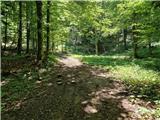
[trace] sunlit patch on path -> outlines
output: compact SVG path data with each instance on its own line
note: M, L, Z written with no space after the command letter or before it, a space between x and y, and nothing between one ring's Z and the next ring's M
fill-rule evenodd
M82 64L83 63L79 60L71 57L65 57L60 59L59 58L59 62L63 64L68 67L72 67L81 66Z
M139 100L130 99L130 96L126 88L120 80L115 79L113 75L106 71L102 69L96 68L83 64L77 59L69 57L65 57L59 59L60 64L57 64L49 67L52 69L49 71L41 69L39 71L43 79L38 80L34 81L35 85L36 85L36 89L32 90L30 94L23 100L18 101L8 110L2 113L2 118L5 120L66 120L143 120L155 120L150 114L145 118L139 111L140 107L143 107L146 102Z

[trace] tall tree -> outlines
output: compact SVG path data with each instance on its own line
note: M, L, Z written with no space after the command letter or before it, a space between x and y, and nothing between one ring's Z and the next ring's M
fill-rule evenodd
M6 50L7 38L7 26L8 22L6 21L8 21L7 17L8 17L6 13L6 15L5 28L5 42L4 40L5 43L4 50Z
M19 35L18 33L18 39L17 50L17 54L21 54L22 46L22 1L19 1L19 27L18 31Z
M138 53L137 52L138 46L137 39L136 26L136 16L137 16L134 10L133 12L133 20L132 33L133 47L133 54L134 58L138 58Z
M26 2L26 32L27 30L26 37L26 45L27 45L26 49L26 53L29 53L29 49L30 35L30 4L29 3L31 2Z
M50 26L49 28L50 24L50 1L47 1L47 19L46 17L47 29L46 27L47 31L47 37L46 50L46 54L48 57L49 49L50 45L49 47L50 39Z
M42 1L36 1L37 13L37 28L38 34L37 32L38 36L38 47L37 58L37 62L39 62L42 58L42 42L43 44L42 35Z
M124 50L127 50L127 40L126 42L127 36L127 29L123 29L123 38L124 46Z

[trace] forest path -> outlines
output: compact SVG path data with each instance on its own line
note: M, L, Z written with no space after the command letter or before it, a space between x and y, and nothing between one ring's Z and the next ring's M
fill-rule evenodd
M81 63L78 59L69 57L60 57L59 62L61 63L51 66L51 69L41 74L42 80L35 81L36 89L32 90L28 96L25 100L21 100L14 108L2 113L2 119L7 120L143 120L155 120L150 115L143 119L141 114L138 111L140 107L146 104L145 102L136 99L136 103L134 99L130 99L129 95L127 90L121 81L114 78L113 75L106 71L99 68L94 68L90 66Z
M83 63L78 59L72 57L66 56L68 57L61 57L63 58L59 59L59 62L63 64L68 67L74 67L83 65Z

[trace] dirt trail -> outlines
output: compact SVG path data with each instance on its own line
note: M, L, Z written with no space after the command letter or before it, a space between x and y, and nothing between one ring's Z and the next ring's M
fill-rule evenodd
M140 119L147 120L155 120L150 115L146 118L141 118L143 117L138 111L139 107L144 103L140 101L137 105L129 100L129 96L127 91L125 87L122 82L114 79L112 75L105 71L97 68L93 68L89 66L83 65L78 59L67 57L62 59L59 61L65 65L57 65L53 66L51 70L45 73L46 78L44 77L42 81L37 84L37 89L33 90L26 100L22 101L18 108L2 113L2 119L7 120L142 120Z
M59 58L59 62L63 64L68 67L72 67L81 66L83 63L79 60L75 58L71 57L65 57L60 59Z

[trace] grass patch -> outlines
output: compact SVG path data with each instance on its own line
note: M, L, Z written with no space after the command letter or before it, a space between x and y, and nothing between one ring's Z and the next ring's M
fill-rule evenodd
M2 112L11 104L15 102L16 101L22 100L24 98L35 89L36 85L36 81L40 78L38 78L39 74L38 71L35 66L30 65L33 61L31 57L30 60L23 59L26 57L24 56L16 56L15 58L11 57L4 57L3 60L7 60L9 62L2 61L4 67L2 67L2 69L3 71L7 69L9 70L14 69L15 69L14 73L10 72L9 71L7 75L3 75L2 73L2 83L1 90L2 104L1 108ZM42 66L42 68L47 70L47 68L52 67L56 61L56 56L50 55L49 54L48 62ZM23 64L20 62L23 61ZM42 73L41 77L43 75ZM16 64L15 62L16 60ZM41 69L40 67L39 69Z
M2 99L2 112L7 106L4 105L10 104L15 101L18 101L24 98L25 97L34 89L35 85L35 81L36 77L37 77L36 72L31 72L27 70L23 70L22 72L18 73L15 75L10 75L6 77L3 77L2 75L2 79L4 83L3 85L2 83L1 91L2 91L1 95Z
M1 60L3 61L4 59L4 61L7 60L19 60L23 59L28 55L16 55L12 56L2 56Z
M103 56L87 55L89 56L81 55L74 55L72 56L80 59L85 63L94 66L98 66L103 68L108 69L119 79L123 80L129 88L130 92L136 95L140 95L145 97L149 99L156 100L160 100L160 63L160 59L156 58L137 59L133 59L127 56L114 55L108 56Z

